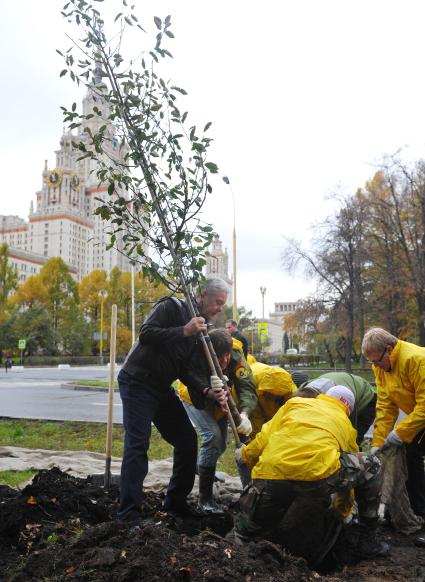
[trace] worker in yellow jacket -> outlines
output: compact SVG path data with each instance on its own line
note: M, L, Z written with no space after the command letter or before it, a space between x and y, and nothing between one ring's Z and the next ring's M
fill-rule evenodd
M223 509L217 504L213 497L213 487L217 462L222 453L226 450L227 444L228 426L226 413L212 400L207 401L203 409L196 408L193 404L186 386L179 382L178 392L188 415L201 437L201 444L198 459L199 493L199 508L205 513L222 513ZM232 388L232 395L241 415L241 424L237 426L238 433L248 436L253 431L249 418L257 404L257 398L251 370L245 359L240 341L231 337L230 333L224 329L211 330L209 335L223 372L227 377ZM213 376L211 382L211 388L214 389ZM218 385L222 385L220 380Z
M270 366L261 362L256 361L250 365L252 372L258 400L257 405L250 416L252 427L251 439L253 439L261 429L264 423L269 421L284 403L296 392L297 388L293 381L289 372L279 367Z
M396 446L405 446L406 452L408 479L406 486L413 511L418 515L425 518L425 478L424 467L425 445L425 348L399 339L382 328L371 328L364 336L362 347L363 354L373 366L377 389L377 402L372 445L374 451L384 444ZM395 426L400 410L407 415Z
M354 394L344 386L336 386L314 399L295 397L288 400L268 423L264 424L261 431L251 443L236 450L236 460L247 464L252 470L253 484L242 494L240 502L241 511L236 518L234 532L237 540L247 540L253 537L265 535L278 525L296 498L302 496L327 500L331 493L343 492L355 487L359 510L359 528L360 534L357 552L359 558L369 558L388 553L388 546L377 541L376 530L378 519L379 493L381 485L381 466L378 457L358 452L356 433L348 418L354 406Z

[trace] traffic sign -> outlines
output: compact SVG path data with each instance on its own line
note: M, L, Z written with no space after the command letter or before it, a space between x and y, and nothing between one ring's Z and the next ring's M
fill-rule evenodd
M25 350L26 348L26 340L24 339L19 339L18 342L18 349L21 350Z

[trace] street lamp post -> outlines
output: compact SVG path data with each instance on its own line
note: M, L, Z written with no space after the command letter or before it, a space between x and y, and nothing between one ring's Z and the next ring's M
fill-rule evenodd
M236 233L235 210L235 199L232 187L229 179L227 176L223 176L223 181L228 185L229 185L232 197L233 207L233 238L232 253L233 275L233 319L236 320L238 319L237 303L237 275L236 252Z
M99 346L100 364L103 365L103 321L104 301L107 296L107 291L103 289L99 291L100 303L100 339Z
M264 304L264 297L266 292L266 288L261 286L260 287L260 291L262 295L262 316L263 322L265 317Z

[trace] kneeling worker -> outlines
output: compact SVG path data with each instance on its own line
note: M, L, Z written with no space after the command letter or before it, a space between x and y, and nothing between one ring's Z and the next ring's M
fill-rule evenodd
M326 499L333 493L342 493L355 487L359 511L359 528L360 534L357 554L359 558L370 558L388 553L389 546L376 540L376 532L381 481L381 466L378 457L357 452L356 433L348 418L354 404L354 397L351 391L343 386L336 386L315 398L293 397L278 411L271 421L263 425L262 430L252 442L236 450L236 459L252 468L253 485L241 497L241 511L235 519L235 539L247 540L256 536L264 536L282 520L296 498L300 496L311 498ZM244 496L250 499L249 503L244 503Z
M222 513L222 509L215 501L213 497L213 487L217 462L226 449L227 445L228 426L227 415L213 400L207 400L203 409L196 408L191 401L189 392L181 382L178 387L178 392L189 417L201 436L201 443L198 460L199 490L199 509L208 513ZM242 421L236 428L239 434L248 436L253 431L249 417L257 403L254 383L251 370L244 357L241 343L230 335L226 329L215 329L210 332L211 341L223 372L228 377L234 399L240 412ZM217 376L217 385L221 390L222 384ZM211 387L214 391L214 381L211 377Z

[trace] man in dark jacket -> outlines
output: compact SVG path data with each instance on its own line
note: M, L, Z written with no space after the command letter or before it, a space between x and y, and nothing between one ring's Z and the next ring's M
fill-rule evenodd
M245 359L247 358L248 352L248 342L245 336L239 331L237 321L230 319L225 322L225 327L231 336L239 340L242 344L242 348Z
M196 469L197 451L196 433L181 402L171 384L179 377L187 386L193 402L199 409L204 406L207 398L215 400L221 406L226 406L226 394L223 388L212 390L205 366L205 359L199 339L199 332L207 330L207 321L222 311L227 298L227 286L222 279L208 279L201 290L198 302L200 316L192 318L186 300L169 297L161 299L154 307L141 327L139 337L128 354L118 378L123 408L123 422L125 430L124 452L121 473L119 518L135 522L140 517L143 494L143 482L148 470L148 452L152 422L161 434L174 448L173 470L164 503L165 510L183 514L190 512L186 499L193 487Z

